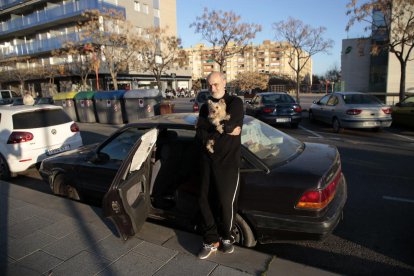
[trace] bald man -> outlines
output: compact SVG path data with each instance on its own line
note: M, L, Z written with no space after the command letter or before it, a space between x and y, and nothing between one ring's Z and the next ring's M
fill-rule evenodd
M217 72L212 72L207 78L210 94L210 99L214 102L224 99L226 103L226 111L230 116L230 120L222 122L224 127L224 133L220 134L208 119L209 112L207 103L201 106L199 113L199 118L197 124L197 138L201 147L201 187L199 201L204 232L203 241L203 245L198 255L199 259L204 259L219 249L226 253L231 253L235 250L233 244L234 240L230 233L233 226L237 210L237 198L239 187L239 177L241 142L241 130L243 122L244 113L243 102L239 97L227 94L225 90L226 82L224 74ZM211 139L215 141L213 154L206 149L206 142ZM218 212L213 212L213 210L218 210Z

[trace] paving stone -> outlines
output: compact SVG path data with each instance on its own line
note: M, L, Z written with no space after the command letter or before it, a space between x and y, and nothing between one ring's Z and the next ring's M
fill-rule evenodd
M46 273L62 262L63 261L40 250L29 255L10 265L8 271L7 275L40 275Z
M114 261L127 253L139 245L143 243L143 241L139 239L129 239L125 241L113 235L109 235L109 236L102 240L97 243L94 247L97 253L109 260Z
M77 220L73 218L67 217L66 219L56 222L47 226L40 230L42 232L53 236L59 239L72 233L78 231L82 229L82 224Z
M153 275L159 276L164 275L162 276L172 275L170 276L180 275L184 275L188 276L192 275L196 276L205 275L209 275L215 268L218 265L209 261L204 260L200 260L195 257L180 253L176 256L158 271Z
M165 263L157 259L150 258L133 252L129 253L107 267L97 275L126 275L138 275L143 276L148 275L152 275L162 267ZM179 275L187 275L185 274L176 274Z
M63 275L68 276L75 275L73 276L86 275L93 275L104 269L104 268L110 264L110 261L99 255L92 253L88 251L83 251L78 254L54 268L53 268L51 272L53 276Z
M163 247L159 245L153 244L145 241L143 242L133 249L133 252L141 254L148 257L155 258L166 263L179 253L178 252L178 251Z
M62 259L66 260L70 258L79 253L79 252L88 248L91 248L91 251L97 254L101 254L97 250L96 243L110 235L109 231L105 229L88 224L82 225L82 230L72 233L66 236L43 248L44 251L52 255Z
M26 204L26 205L19 208L16 208L9 210L8 214L10 218L16 221L17 223L32 217L36 215L40 212L41 212L41 208L31 204Z
M329 276L340 275L331 272L305 265L286 260L279 258L275 257L270 264L268 269L266 272L267 275L299 275L320 276Z
M173 229L169 228L159 225L147 222L145 222L142 228L136 236L137 238L148 241L152 243L159 244L161 245L172 237L176 235Z
M219 264L209 276L245 276L254 275L252 274L228 267L220 265Z
M32 234L20 239L9 239L7 245L7 255L17 260L23 257L34 252L43 247L57 240L53 237L37 231Z
M14 224L9 227L8 228L8 235L15 238L22 238L33 233L38 230L45 227L50 223L49 221L42 218L36 217L38 216L34 216Z

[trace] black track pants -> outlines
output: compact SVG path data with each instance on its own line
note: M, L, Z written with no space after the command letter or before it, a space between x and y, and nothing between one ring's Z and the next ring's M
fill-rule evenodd
M206 157L202 157L201 164L201 188L199 202L202 218L204 225L204 242L208 244L219 241L220 237L224 239L231 239L231 230L236 216L237 208L237 199L239 187L239 168L232 164L228 164L224 165L220 164L214 164Z

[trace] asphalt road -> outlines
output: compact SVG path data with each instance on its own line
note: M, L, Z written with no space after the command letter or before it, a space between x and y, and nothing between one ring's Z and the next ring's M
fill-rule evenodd
M342 133L336 135L328 125L310 123L307 119L307 112L303 112L304 120L297 130L286 127L280 127L281 130L305 142L330 144L336 146L340 151L343 171L348 183L348 200L344 210L343 220L329 237L322 241L283 241L274 244L258 245L254 250L272 254L282 258L345 275L373 274L378 275L414 275L414 166L414 130L392 128L378 132L366 130L346 130ZM93 124L79 124L85 144L101 141L120 126ZM40 180L36 170L31 170L12 181L13 183L50 193L48 186ZM175 112L191 112L191 104L188 98L175 99ZM306 101L310 105L315 95L305 95L306 99L300 101L306 110Z

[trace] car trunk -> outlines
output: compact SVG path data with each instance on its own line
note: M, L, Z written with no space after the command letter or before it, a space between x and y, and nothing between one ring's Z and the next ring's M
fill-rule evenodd
M364 119L385 118L389 117L392 115L384 113L383 109L387 109L389 107L378 105L369 106L365 105L352 105L347 108L347 110L352 109L361 110L361 113L354 115L352 115L352 118Z
M274 110L271 114L270 112L269 114L276 115L289 115L293 113L294 113L293 109L291 104L275 104L271 105L265 105L264 108L270 108Z

